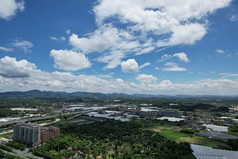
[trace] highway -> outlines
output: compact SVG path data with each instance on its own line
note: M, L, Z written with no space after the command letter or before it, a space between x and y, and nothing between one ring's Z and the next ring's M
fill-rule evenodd
M26 119L14 120L6 122L4 122L0 123L0 127L11 125L18 123L25 122L25 123L30 122L44 120L55 118L58 118L59 116L66 115L73 115L77 114L82 115L89 112L93 111L95 110L86 110L88 111L76 112L69 113L54 115L41 117L37 117Z

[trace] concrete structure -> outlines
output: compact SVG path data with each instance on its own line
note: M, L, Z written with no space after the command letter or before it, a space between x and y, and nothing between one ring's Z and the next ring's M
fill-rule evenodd
M30 123L19 123L15 125L14 124L13 131L13 140L17 141L18 142L24 143L30 146L35 146L39 144L40 142L40 137L41 127L39 125Z
M47 127L43 127L41 133L41 143L44 143L48 141L53 137L58 137L60 134L60 129L56 127L50 126L52 127L45 128Z

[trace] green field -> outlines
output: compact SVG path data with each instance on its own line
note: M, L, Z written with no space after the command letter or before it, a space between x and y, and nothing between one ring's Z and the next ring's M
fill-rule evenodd
M197 144L209 146L216 148L219 148L219 145L227 146L222 143L222 142L215 140L199 136L190 134L188 134L180 132L181 128L180 127L175 125L165 124L163 122L163 125L157 124L159 125L152 127L146 129L148 129L153 131L158 132L163 136L167 137L170 141L171 140L178 142L187 142L193 144Z

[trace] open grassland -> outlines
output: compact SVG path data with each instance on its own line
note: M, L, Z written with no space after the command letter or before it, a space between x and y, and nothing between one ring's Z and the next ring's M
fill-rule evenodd
M202 145L211 146L215 148L219 148L219 145L223 145L224 144L219 141L218 141L204 137L199 136L190 134L188 134L180 132L181 128L180 127L175 125L171 125L168 123L163 122L161 126L161 123L158 123L157 126L155 126L147 128L145 129L151 130L157 132L158 132L163 136L167 137L170 141L171 140L178 142L187 142L191 144L198 144Z
M225 146L224 144L219 141L211 139L204 137L198 136L194 135L196 136L186 137L180 137L176 139L176 142L187 142L193 144L197 144L209 146L216 148L219 148L219 145L223 145Z

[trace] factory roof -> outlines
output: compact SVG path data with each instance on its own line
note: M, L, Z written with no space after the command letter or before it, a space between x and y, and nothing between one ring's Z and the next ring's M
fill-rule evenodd
M238 137L236 136L224 133L223 133L212 131L208 132L201 132L197 133L197 135L210 138L217 140L231 140L238 139Z
M205 124L202 126L206 126L208 128L214 130L212 131L224 132L228 132L228 127L215 125L209 124Z
M192 144L191 143L191 148L193 151L193 155L198 159L237 159L238 153L238 151L231 151L219 149L215 149L211 147L198 145Z

